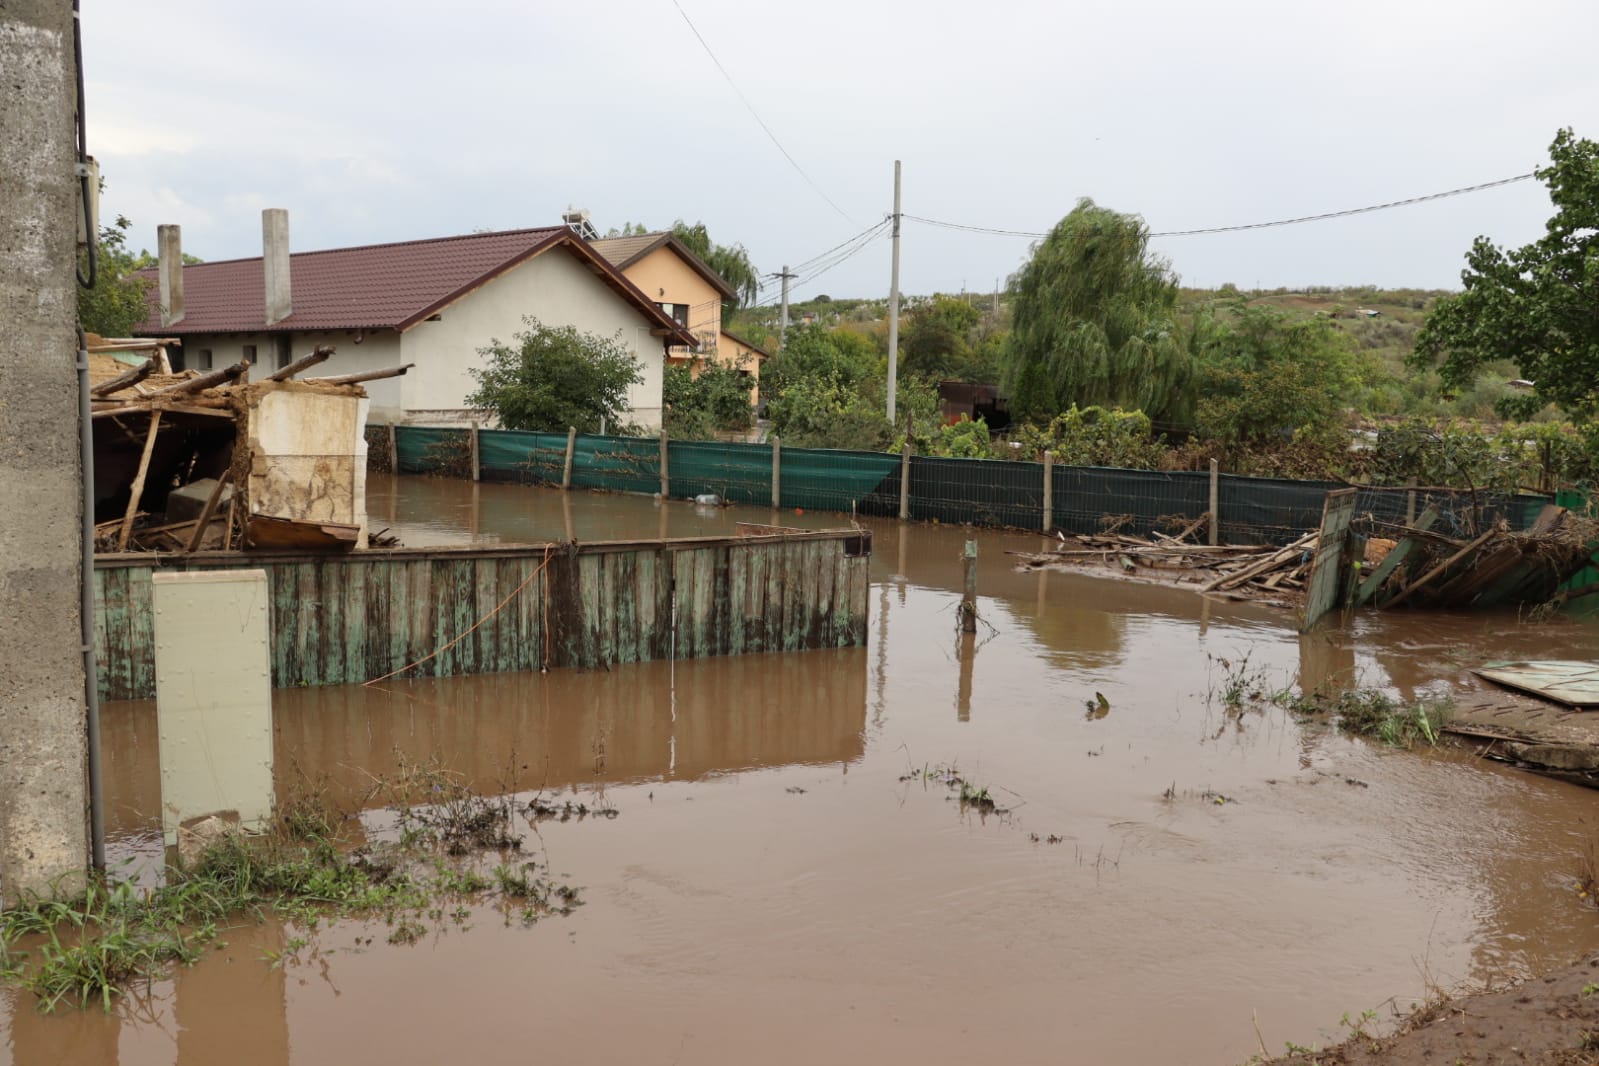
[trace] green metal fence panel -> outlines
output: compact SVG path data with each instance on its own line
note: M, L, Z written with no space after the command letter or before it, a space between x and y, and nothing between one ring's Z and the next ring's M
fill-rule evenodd
M771 446L766 444L690 441L669 441L670 494L676 498L691 498L705 494L714 494L730 502L765 506L771 503Z
M435 473L448 466L448 457L459 448L469 448L469 430L443 427L399 426L396 430L396 470L400 473Z
M786 507L872 515L897 514L900 457L877 452L782 448L781 506Z
M559 484L562 479L567 438L565 434L502 430L483 430L479 436L480 477L484 480L524 483L548 483Z
M1167 531L1180 520L1191 521L1208 510L1208 474L1185 471L1151 471L1110 468L1057 466L1053 470L1053 527L1068 533L1089 534L1101 532L1109 521L1128 534L1147 535L1156 529Z
M1043 494L1043 466L1039 463L999 460L911 457L910 512L912 519L1041 530Z
M659 441L655 438L579 435L575 441L573 487L648 494L654 494L660 491L659 466Z

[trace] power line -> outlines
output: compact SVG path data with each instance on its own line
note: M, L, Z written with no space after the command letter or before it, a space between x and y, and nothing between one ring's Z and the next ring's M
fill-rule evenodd
M1367 206L1266 222L1185 230L1152 232L1151 238L1217 234L1271 228L1333 219L1412 205L1477 192L1535 178L1534 172L1501 179L1436 193ZM991 235L1040 239L1048 236L1048 232L1023 231L961 224L906 214L904 218L921 223L947 229Z
M819 263L828 257L864 238L876 231L880 231L891 223L891 218L886 218L857 233L839 244L795 265L790 269L797 274ZM779 284L782 275L774 273L765 275L763 280L759 282L758 288L764 290Z
M780 142L775 134L759 114L717 57L678 0L671 1L706 53L768 137L793 168L830 207L853 226L859 224L826 194Z
M803 287L861 252L886 236L886 219L885 223L870 227L849 241L810 260L815 265L810 272L792 282L790 291ZM781 298L781 292L776 292L752 305L752 309L771 306Z

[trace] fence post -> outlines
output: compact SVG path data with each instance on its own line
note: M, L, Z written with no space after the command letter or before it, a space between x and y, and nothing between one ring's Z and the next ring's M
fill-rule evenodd
M911 446L908 440L902 450L899 519L908 521L910 514L909 501Z
M565 453L561 486L564 491L569 490L571 482L574 460L576 431L575 427L569 427Z
M470 431L470 452L472 480L477 483L480 479L480 456L479 425L478 421L472 421Z
M1043 507L1042 532L1049 533L1053 527L1053 469L1054 459L1052 450L1045 450L1043 457Z
M1215 546L1219 544L1219 465L1217 460L1213 458L1210 462L1209 501L1209 544Z
M659 448L660 495L663 501L669 499L669 451L667 431L663 428L660 433Z
M392 420L387 424L387 438L389 453L390 473L397 475L401 472L397 448L397 440L396 427Z
M775 435L771 437L772 453L771 488L772 501L771 505L774 510L781 508L781 439Z
M1406 526L1414 526L1416 518L1416 498L1415 482L1413 478L1407 496Z
M963 598L960 608L960 620L961 630L966 633L975 633L977 616L976 600L977 596L977 542L973 540L966 540L963 553L964 577L964 589Z

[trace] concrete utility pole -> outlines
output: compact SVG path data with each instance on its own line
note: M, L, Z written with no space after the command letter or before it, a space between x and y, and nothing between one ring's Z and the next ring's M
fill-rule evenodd
M75 139L76 72L73 6L63 0L11 0L0 10L0 172L0 322L0 377L11 400L0 407L0 582L0 902L14 902L25 892L70 894L82 888L87 864L86 717L80 600L83 576L76 324L75 251L78 204Z
M901 161L896 160L894 166L894 206L892 220L892 254L891 287L888 316L887 418L892 425L896 420L897 370L898 352L900 242L901 218Z
M789 305L789 282L797 276L790 272L786 264L782 267L782 271L778 276L781 281L780 335L777 347L782 350L790 320Z

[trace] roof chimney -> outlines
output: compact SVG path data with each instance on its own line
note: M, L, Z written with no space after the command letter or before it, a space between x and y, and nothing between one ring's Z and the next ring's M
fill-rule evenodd
M265 325L272 326L292 315L288 212L284 209L264 209L262 213L263 231L263 260Z
M175 325L184 319L184 301L180 226L173 224L157 226L158 262L158 277L160 320L163 327Z

